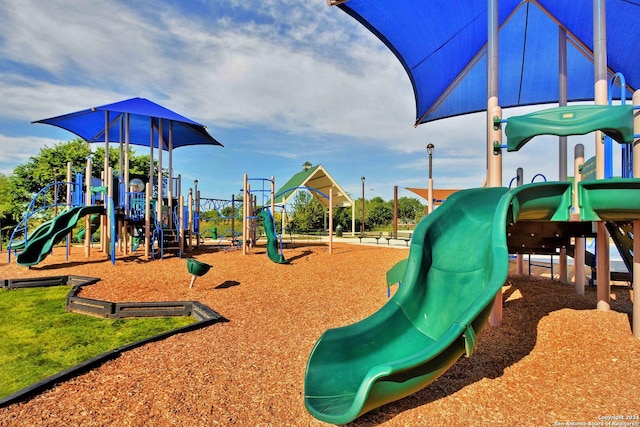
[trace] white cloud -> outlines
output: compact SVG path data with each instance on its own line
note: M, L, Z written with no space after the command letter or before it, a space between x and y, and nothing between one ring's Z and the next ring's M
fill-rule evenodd
M84 102L86 106L98 104L92 94L97 93L100 99L108 98L109 87L114 94L106 102L116 101L120 93L146 96L166 102L178 111L191 111L202 121L230 127L256 125L293 133L325 133L352 136L373 141L398 141L403 144L409 135L414 109L410 83L394 57L375 40L360 31L358 40L352 41L355 31L343 29L336 24L338 11L330 10L322 1L313 7L304 4L288 7L286 25L244 25L240 27L215 17L195 21L161 9L156 13L132 9L128 4L59 1L42 3L26 1L12 1L4 7L9 12L2 20L6 36L2 53L13 61L39 69L50 75L47 94L59 113L69 112L57 101L66 94ZM261 4L260 12L281 20L281 6L276 2ZM324 30L318 22L328 24Z
M29 137L11 137L4 135L0 135L0 146L2 146L2 150L0 150L0 173L7 175L11 174L16 164L23 164L28 162L29 158L37 154L41 148L47 146L51 147L58 142L47 138Z
M41 119L116 101L123 96L117 94L112 91L88 86L70 86L53 84L45 81L31 79L17 75L5 75L0 82L0 97L4 100L0 105L0 115L4 117L19 120L23 120L27 123L32 121Z

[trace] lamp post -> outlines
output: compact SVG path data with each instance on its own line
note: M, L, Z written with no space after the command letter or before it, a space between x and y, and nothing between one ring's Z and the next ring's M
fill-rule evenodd
M363 176L361 177L362 189L362 206L361 227L361 233L364 233L364 229L365 211L365 177Z
M198 219L199 221L200 215L200 200L198 187L198 183L199 183L198 179L194 179L194 193L195 211L195 215Z
M432 167L432 162L434 147L433 143L429 143L426 147L428 154L429 159L428 174L428 214L431 214L433 210L433 190Z

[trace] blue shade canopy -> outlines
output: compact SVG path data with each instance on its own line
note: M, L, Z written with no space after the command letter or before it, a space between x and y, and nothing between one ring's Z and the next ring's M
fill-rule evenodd
M165 143L163 148L167 149L170 138L170 127L173 134L173 148L191 145L222 145L209 134L204 126L144 98L130 99L59 116L40 120L33 122L53 125L72 132L90 143L97 142L105 142L106 116L105 112L109 112L109 142L124 142L126 130L126 112L130 117L130 143L136 145L151 146L151 129L155 129L153 146L158 148L158 132L160 121L162 119L162 132Z
M344 2L329 0L358 21L378 37L398 58L407 72L413 86L416 104L416 124L486 109L487 89L486 47L488 35L487 0L348 0ZM567 32L567 61L568 101L585 101L594 99L593 38L593 2L589 0L498 0L499 45L499 103L504 108L558 102L558 60L560 27ZM620 71L626 79L626 98L630 99L634 89L640 88L640 12L640 0L606 0L607 51L610 76ZM613 97L619 98L622 90L617 87Z

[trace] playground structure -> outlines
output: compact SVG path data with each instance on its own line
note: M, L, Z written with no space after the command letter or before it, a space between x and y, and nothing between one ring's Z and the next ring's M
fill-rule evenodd
M84 225L78 233L78 239L82 241L86 257L90 256L95 233L99 232L99 250L109 254L111 262L115 264L116 248L122 254L135 251L142 241L146 258L163 257L166 250L177 250L181 257L185 249L185 242L191 242L196 218L191 190L186 209L184 205L184 197L180 195L180 175L175 181L173 194L177 194L177 199L162 197L158 198L158 194L167 195L146 182L143 192L133 186L129 188L116 177L112 168L101 179L92 176L92 163L88 159L85 171L75 173L72 181L71 163L67 165L66 181L53 183L45 187L34 196L22 220L13 232L9 244L8 259L10 263L12 252L16 254L18 264L28 266L38 264L51 252L54 245L66 239L67 260L71 242L71 230L85 217ZM53 216L32 230L35 223L46 215ZM66 189L66 197L62 193L61 188Z
M236 222L242 223L240 204L242 204L242 200L236 200L234 195L229 199L204 198L200 196L200 192L196 190L196 195L194 223L195 234L198 236L198 245L204 242L205 238L210 237L214 242L217 241L217 248L239 248L241 245L241 232L236 231ZM203 222L207 221L207 228L203 229ZM215 218L210 217L211 213L215 213ZM224 229L219 228L224 225ZM208 217L204 218L205 213Z
M633 233L622 232L627 240L640 233L640 166L627 160L634 177L581 180L581 169L584 162L583 149L579 144L576 148L575 181L537 182L510 189L502 187L478 188L455 193L438 209L421 221L414 231L409 257L390 270L386 283L402 282L395 295L377 312L360 322L340 328L327 330L317 342L309 358L305 378L305 406L315 418L337 424L346 423L373 409L411 394L431 383L464 355L470 358L477 345L477 334L487 323L500 324L502 316L502 288L508 273L509 253L553 254L572 247L575 258L576 291L584 294L584 237L597 237L597 257L608 251L609 235L599 232L608 223L611 229L629 230L632 223ZM495 157L504 149L517 151L536 135L581 135L600 130L621 144L632 144L640 135L640 118L632 112L640 109L640 91L633 96L637 106L588 105L552 108L503 121L498 114L491 119L494 132L502 134L502 124L506 122L507 145L501 145L501 135L497 135L492 147ZM640 243L633 238L633 282L634 286L633 335L640 338L640 292L638 288ZM609 268L598 261L597 291L599 308L608 303L610 296Z
M181 146L194 145L223 146L206 131L204 126L148 100L141 98L133 98L122 101L32 122L56 126L71 132L88 142L104 142L105 152L103 175L96 183L92 175L92 166L89 160L84 174L86 181L83 194L81 182L71 183L69 166L66 182L51 184L55 188L61 185L74 186L67 191L76 195L63 203L67 209L90 205L99 199L105 207L107 215L102 216L100 227L101 250L105 252L110 249L113 263L116 244L124 254L138 246L130 237L137 233L136 240L144 242L145 257L156 257L155 245L158 249L158 254L161 259L167 249L175 249L182 256L187 241L190 249L194 233L193 194L190 190L186 213L184 198L181 194L181 177L174 178L172 163L173 149ZM148 146L150 162L147 184L130 180L129 167L130 144ZM29 237L28 223L36 213L29 208L23 221L11 237L13 250L26 249ZM113 170L109 165L109 142L118 141L120 149L118 175L115 181ZM55 225L48 229L45 235L55 234L54 240L60 239L62 221L55 221ZM85 254L89 257L93 232L84 233ZM168 172L166 177L163 168L163 153L168 150ZM84 230L92 230L91 214L86 215ZM157 148L157 170L155 170L154 148ZM69 231L76 225L68 222L64 225ZM22 236L23 240L19 244L15 233ZM103 193L102 199L91 196L98 193ZM36 210L41 211L47 208L46 204ZM59 205L56 193L54 205Z
M249 178L245 173L243 184L243 200L249 203L244 203L243 222L243 254L247 254L252 244L258 240L258 234L257 219L262 219L263 228L267 239L267 254L272 261L279 263L284 263L283 248L283 238L284 230L291 230L286 221L286 204L298 190L308 190L326 211L325 220L325 229L318 231L324 235L325 231L328 237L329 254L333 252L333 210L335 206L352 207L352 230L355 236L355 223L354 204L348 195L331 176L322 165L313 166L307 161L303 166L303 171L296 174L286 182L284 186L276 192L274 177L268 178ZM277 234L277 225L275 219L275 207L280 207L283 213L281 217L281 233ZM257 186L251 187L251 182L258 182Z
M174 178L172 185L168 185L168 179L161 177L161 185L150 186L154 176L146 183L139 179L128 187L120 181L121 173L114 174L113 168L109 168L105 178L91 177L92 165L89 160L84 171L75 173L75 179L72 183L71 164L68 165L67 180L49 185L35 196L23 220L13 233L10 242L9 262L13 251L19 256L18 263L22 265L34 265L43 260L55 244L67 237L66 252L70 250L70 233L81 218L85 218L84 226L79 230L77 239L82 240L86 257L90 255L95 235L99 235L99 249L110 254L111 261L115 264L116 250L125 255L143 245L145 258L162 258L167 251L177 251L181 258L184 252L200 245L208 231L219 248L223 248L223 241L230 242L224 248L234 248L242 246L244 254L259 238L257 220L261 219L267 242L267 254L274 262L284 263L282 235L277 233L277 226L273 213L275 208L274 197L285 199L300 189L312 190L325 200L328 208L328 229L333 229L333 188L329 188L329 195L314 188L306 187L287 188L274 195L275 179L247 179L244 197L251 203L242 205L248 210L242 219L238 214L240 201L208 198L201 198L195 181L186 198L180 194L181 177ZM202 212L216 211L216 220L230 220L231 226L219 233L217 227L207 230L201 230ZM28 229L46 208L71 210L65 215L54 213L54 217L35 230ZM64 202L58 202L61 197L58 193L60 188L67 188L67 196ZM252 190L248 181L262 182L262 188ZM242 222L243 232L235 231L237 219ZM282 230L286 229L286 215L282 215ZM329 232L329 250L332 251L332 236ZM222 213L225 209L231 209L229 217ZM262 199L258 205L257 193L261 193ZM36 208L37 200L42 200L42 205ZM71 216L73 220L65 221L66 216ZM55 195L47 195L50 190L54 191ZM270 189L264 188L269 183ZM57 202L50 203L51 198Z
M294 197L299 190L307 190L315 200L325 209L324 230L314 230L323 234L325 230L334 230L328 225L329 217L332 217L329 211L335 207L351 208L352 218L351 225L352 235L355 235L355 203L344 189L338 183L324 166L320 164L315 166L308 162L303 163L303 170L293 175L275 194L275 204L284 206ZM282 217L282 230L286 229L284 219L286 218ZM331 203L329 193L333 194L333 200ZM340 224L345 226L348 224Z
M283 250L282 233L278 234L274 216L275 208L275 180L273 176L269 179L263 178L249 178L247 174L244 174L243 185L243 221L242 244L243 255L247 254L258 239L258 219L261 219L267 240L267 255L271 261L281 264L286 264L288 263L284 257ZM254 190L251 189L251 181L261 182L262 187ZM261 197L260 203L258 203L258 196L251 193L259 193ZM268 182L270 188L264 188Z

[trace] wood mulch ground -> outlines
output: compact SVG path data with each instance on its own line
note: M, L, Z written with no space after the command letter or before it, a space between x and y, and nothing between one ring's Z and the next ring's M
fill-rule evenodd
M368 316L386 302L385 271L408 254L407 250L335 242L332 256L325 245L307 245L284 252L292 265L270 263L262 247L243 257L241 251L199 251L192 256L215 266L190 289L186 261L175 257L149 263L136 256L118 260L114 267L96 250L88 260L77 247L67 262L61 249L31 270L6 262L6 251L0 264L0 278L75 274L101 277L102 281L85 289L81 296L119 301L199 300L230 320L140 347L87 373L63 383L29 400L0 409L0 426L120 426L303 425L323 425L308 414L303 406L303 382L306 362L313 345L325 329L349 324ZM487 328L480 337L478 351L469 359L463 358L443 376L424 390L360 418L351 425L429 425L440 426L500 424L509 425L576 425L612 421L640 424L640 381L640 341L630 333L631 293L627 286L612 287L612 312L595 311L595 289L588 289L586 296L577 296L571 287L545 278L511 275L504 287L504 322L501 328Z

